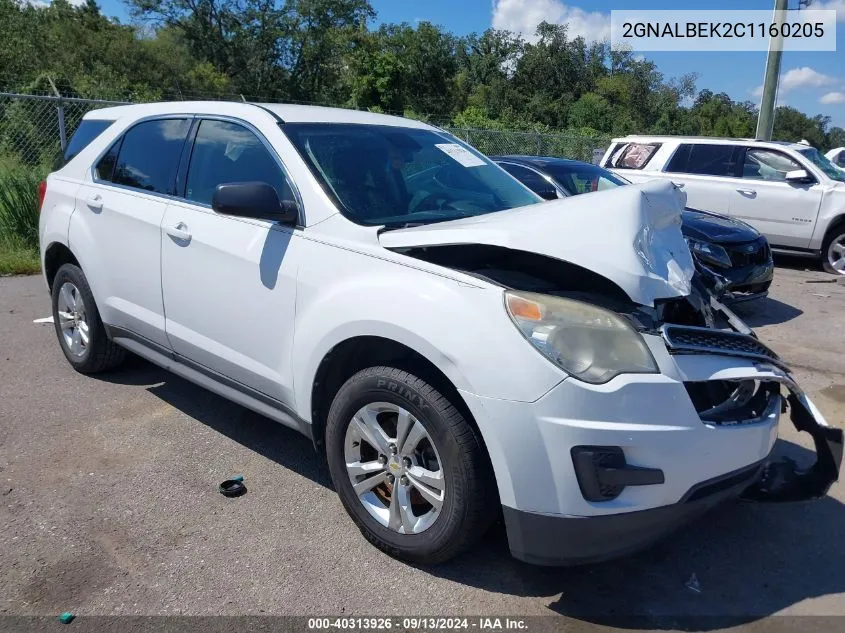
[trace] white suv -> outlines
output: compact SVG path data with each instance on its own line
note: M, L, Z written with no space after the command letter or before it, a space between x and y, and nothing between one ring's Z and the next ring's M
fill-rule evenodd
M842 432L825 426L780 359L716 302L701 293L679 227L684 195L668 183L626 187L546 204L491 161L447 133L424 123L376 114L303 106L181 102L111 108L88 113L68 147L67 163L42 186L41 248L59 344L74 369L87 373L114 369L128 350L308 436L326 457L334 485L348 513L370 541L395 556L418 562L441 562L480 538L494 517L503 514L513 555L537 563L586 562L635 549L751 485L755 496L802 497L823 495L839 472ZM787 490L762 474L776 437L785 396L819 448L818 466Z
M836 166L841 170L845 172L845 147L839 147L833 149L826 153L826 157Z
M660 178L670 180L685 190L691 207L737 217L747 222L767 237L773 250L820 257L826 270L832 273L845 275L845 174L816 149L807 145L753 140L687 137L632 136L613 140L600 164L634 182Z

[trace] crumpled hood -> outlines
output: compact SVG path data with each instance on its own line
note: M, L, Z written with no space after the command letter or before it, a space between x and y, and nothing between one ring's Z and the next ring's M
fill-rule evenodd
M760 237L760 233L746 223L736 219L699 210L687 209L682 213L682 231L685 236L696 240L720 243L740 243L754 241Z
M615 282L635 302L652 307L657 299L685 296L690 293L694 264L680 229L686 195L669 182L658 180L469 218L410 228L385 231L379 235L382 246L393 249L401 248L471 244L483 244L535 253L565 261L586 268Z

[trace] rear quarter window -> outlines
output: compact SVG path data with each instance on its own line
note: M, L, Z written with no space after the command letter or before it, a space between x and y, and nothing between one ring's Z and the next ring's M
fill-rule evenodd
M661 146L661 143L626 143L615 148L606 166L623 169L641 170L648 164Z
M109 120L87 120L83 119L77 129L72 136L66 147L65 151L55 165L56 170L63 167L109 127L112 125L113 121Z

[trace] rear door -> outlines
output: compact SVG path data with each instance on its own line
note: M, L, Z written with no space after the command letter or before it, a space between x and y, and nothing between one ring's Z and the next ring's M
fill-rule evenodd
M181 199L169 202L163 222L162 251L163 294L168 338L175 352L219 378L228 378L231 385L257 397L256 391L286 405L292 405L292 374L289 360L294 325L298 256L303 240L296 237L297 229L266 220L220 215L210 207L216 186L223 183L262 181L273 185L281 200L297 200L278 156L258 131L242 122L228 119L202 118L197 124L193 146L185 167L186 177Z
M664 171L687 195L687 205L691 208L725 214L730 210L731 192L736 188L736 174L741 147L737 146L712 143L686 143L680 145L668 163Z
M775 149L748 147L743 149L741 177L731 193L730 214L747 222L767 237L773 246L808 248L813 232L823 196L823 188L814 177L814 183L787 183L786 174L790 171L803 169L811 173L806 167L785 153Z
M69 234L70 248L83 254L91 264L86 270L104 322L111 326L121 328L160 345L167 345L161 289L161 225L169 197L173 196L177 169L191 117L181 116L152 119L137 123L120 136L93 166L92 180L81 186Z

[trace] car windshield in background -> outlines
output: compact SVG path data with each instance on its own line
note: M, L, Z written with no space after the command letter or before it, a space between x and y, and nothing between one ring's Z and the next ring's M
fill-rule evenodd
M575 164L569 165L553 164L546 167L545 171L551 175L570 195L576 195L609 189L628 184L629 182L602 168L587 164Z
M801 149L799 152L813 163L817 167L821 170L830 178L837 181L845 182L845 174L832 163L827 157L823 155L815 148Z
M542 200L485 157L448 134L422 129L372 125L321 123L286 123L282 128L329 195L336 199L347 218L361 224L397 227L438 222L484 214L537 203Z

